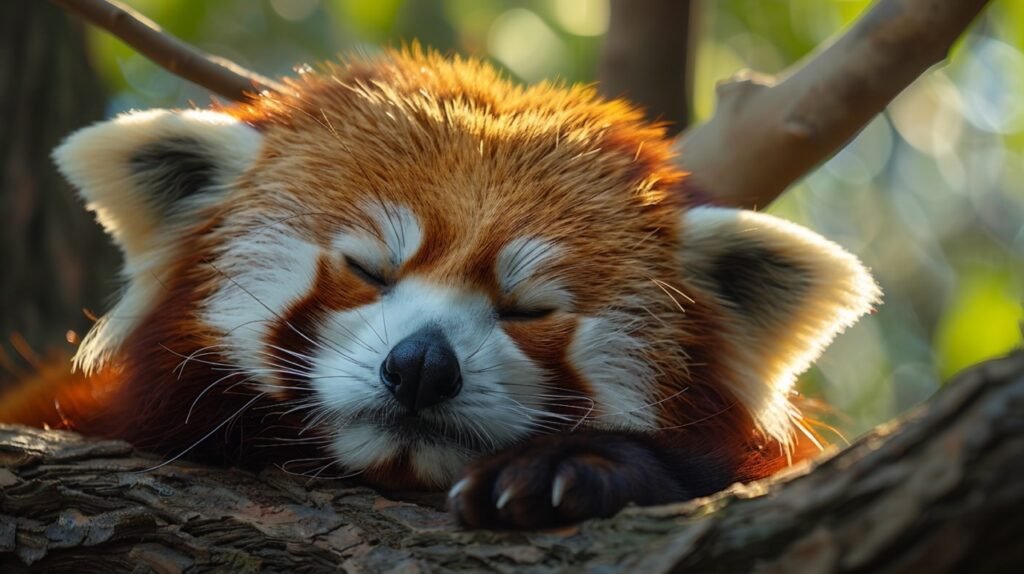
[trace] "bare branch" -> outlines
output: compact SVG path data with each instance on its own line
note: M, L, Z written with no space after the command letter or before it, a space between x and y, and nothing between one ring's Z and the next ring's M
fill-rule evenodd
M168 71L226 98L237 101L245 101L261 91L287 91L285 87L276 82L239 66L225 59L205 54L161 30L159 26L133 10L117 2L102 0L51 0L56 4L109 32Z
M710 121L684 134L678 143L682 167L690 172L695 189L720 204L763 208L794 182L838 150L920 74L945 57L952 44L984 6L988 0L879 0L860 20L837 41L790 69L779 82L745 75L718 86L718 108Z

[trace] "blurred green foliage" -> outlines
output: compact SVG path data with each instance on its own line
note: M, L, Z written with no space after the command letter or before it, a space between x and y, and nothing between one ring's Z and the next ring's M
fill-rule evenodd
M857 253L872 267L887 296L876 314L841 336L805 380L804 388L834 405L838 426L851 435L880 422L926 398L957 369L1020 345L1024 271L1024 1L995 0L955 48L950 62L932 71L908 89L850 145L770 207L769 211L808 225ZM129 3L173 34L203 49L265 74L285 75L299 63L314 63L348 51L370 52L416 39L437 49L490 59L524 82L551 77L594 82L602 35L608 24L608 0L133 0ZM695 80L695 115L699 120L713 113L714 83L746 67L773 74L796 62L851 23L870 3L865 0L705 0L699 20ZM103 32L93 32L90 41L95 63L111 91L110 114L131 108L206 104L210 95L161 70Z

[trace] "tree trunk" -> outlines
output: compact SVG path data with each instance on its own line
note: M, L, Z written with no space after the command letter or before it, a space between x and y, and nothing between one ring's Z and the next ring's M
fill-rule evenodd
M114 286L118 257L114 248L57 172L50 158L50 152L66 134L102 116L104 96L87 60L82 25L48 2L18 0L0 2L0 270L0 387L6 371L18 371L12 357L60 348L69 329L82 333L90 326L82 308L99 309Z
M977 366L956 379L927 405L813 465L703 500L649 509L630 509L609 520L597 520L559 531L514 533L457 531L440 507L440 497L403 498L336 481L304 482L275 469L258 473L178 462L147 471L159 462L120 442L85 439L72 433L0 426L0 571L176 572L215 569L236 572L400 571L407 572L452 571L547 572L570 568L581 571L682 572L1010 572L1024 563L1024 352Z
M668 132L675 134L687 127L690 119L693 60L696 50L691 47L691 21L695 19L698 5L692 0L611 0L610 28L605 36L599 74L599 88L602 94L611 98L624 97L645 109L649 120L668 122Z

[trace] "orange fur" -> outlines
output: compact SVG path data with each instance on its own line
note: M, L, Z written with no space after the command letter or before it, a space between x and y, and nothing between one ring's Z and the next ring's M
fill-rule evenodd
M0 422L72 430L79 430L75 422L87 419L91 414L102 410L121 380L120 374L113 370L104 370L89 376L71 371L70 357L65 356L40 362L32 375L19 380L17 384L0 396Z

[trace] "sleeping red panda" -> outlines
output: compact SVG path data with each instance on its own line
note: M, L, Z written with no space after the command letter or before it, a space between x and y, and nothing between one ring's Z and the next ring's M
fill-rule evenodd
M166 455L239 463L276 463L296 473L351 475L381 487L447 489L454 516L467 527L540 528L613 514L627 504L651 505L710 494L736 481L759 479L816 450L792 399L794 377L807 368L833 336L861 316L880 296L873 280L854 256L809 230L762 213L698 205L689 196L664 132L623 101L603 101L590 87L514 86L485 64L410 51L327 66L289 82L294 93L265 94L252 103L211 109L131 112L72 134L53 154L60 168L124 253L124 289L114 307L91 329L74 360L82 376L57 394L57 409L22 422L64 424L82 432L118 437Z

